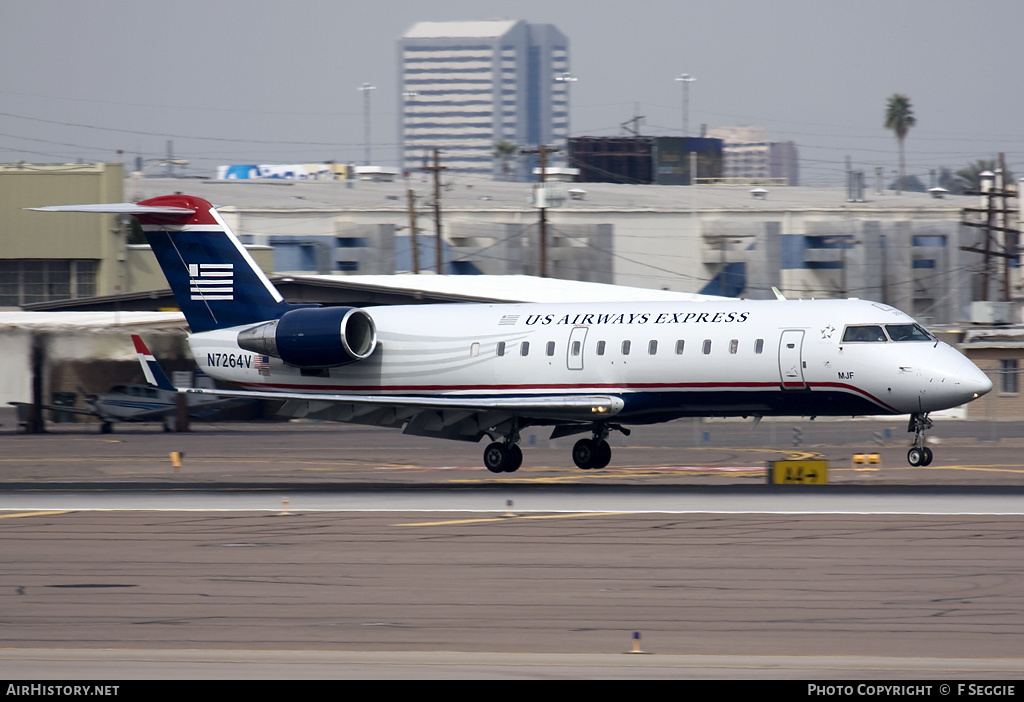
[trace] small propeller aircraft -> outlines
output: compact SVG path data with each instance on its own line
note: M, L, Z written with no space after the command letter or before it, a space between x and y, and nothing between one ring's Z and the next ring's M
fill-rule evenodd
M178 391L143 341L137 334L131 336L146 379L148 384L127 383L115 385L108 392L96 394L80 391L86 407L43 404L40 408L52 411L91 416L100 420L100 433L111 433L116 422L162 422L165 431L172 431L176 429ZM227 405L240 403L238 398L219 398L207 395L186 394L189 418L207 419L219 414ZM11 402L23 412L34 406L28 403Z

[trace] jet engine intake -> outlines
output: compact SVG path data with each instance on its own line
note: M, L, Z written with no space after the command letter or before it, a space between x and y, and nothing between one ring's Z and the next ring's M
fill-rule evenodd
M372 317L362 309L349 307L293 308L278 319L241 331L236 339L239 347L259 354L277 357L287 364L302 368L324 368L340 366L368 358L376 348L376 329Z

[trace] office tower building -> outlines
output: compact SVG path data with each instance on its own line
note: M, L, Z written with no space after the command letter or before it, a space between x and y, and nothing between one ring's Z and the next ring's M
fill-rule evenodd
M434 148L441 150L442 165L453 171L522 180L535 160L522 158L496 159L495 145L505 140L521 148L535 148L541 144L565 147L569 126L569 70L567 38L552 25L506 20L466 22L420 22L409 29L399 42L399 66L401 167L412 172L431 161Z

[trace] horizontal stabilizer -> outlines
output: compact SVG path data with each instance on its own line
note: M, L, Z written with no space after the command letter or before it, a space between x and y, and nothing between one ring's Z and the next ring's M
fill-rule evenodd
M136 218L193 333L259 323L277 319L292 308L283 298L210 203L202 198L178 194L159 197L135 203L82 204L28 208L43 212L116 214Z
M150 206L133 203L111 203L107 204L92 204L57 206L53 206L34 208L24 208L32 211L51 212L67 212L100 213L138 215L191 215L196 214L197 210L192 208L171 206Z

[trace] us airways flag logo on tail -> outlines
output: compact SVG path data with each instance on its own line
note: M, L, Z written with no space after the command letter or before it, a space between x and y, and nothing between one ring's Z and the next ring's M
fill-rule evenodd
M233 280L234 276L232 263L203 263L201 264L188 264L189 271L191 300L234 300Z
M201 198L182 195L171 195L133 203L61 206L47 210L132 215L136 217L193 333L253 324L280 318L285 312L308 305L293 305L286 302L211 203Z

